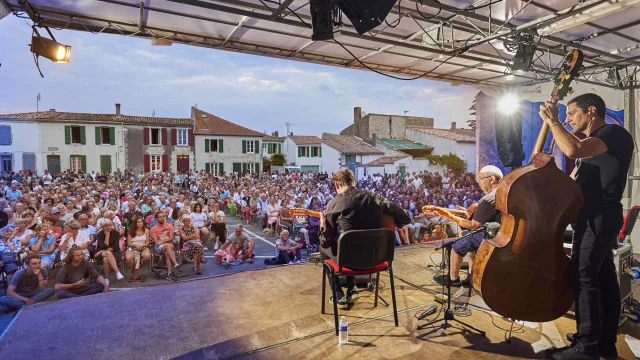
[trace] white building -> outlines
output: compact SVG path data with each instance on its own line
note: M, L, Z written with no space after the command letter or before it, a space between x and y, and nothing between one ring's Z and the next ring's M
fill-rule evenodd
M287 163L296 165L301 167L301 171L305 172L309 171L316 172L323 172L322 163L322 143L321 139L315 136L297 136L289 135L284 142L284 151L287 157Z
M428 146L433 147L432 155L445 155L451 153L456 155L466 162L468 171L474 172L476 167L476 150L475 131L471 129L461 129L456 127L456 123L452 122L451 129L445 129L411 128L406 129L406 138Z
M348 135L341 135L326 133L322 133L322 170L327 172L330 175L340 169L345 167L351 169L356 175L358 180L365 178L364 173L358 173L359 165L367 163L383 156L384 152L365 142L361 139L357 137Z
M44 169L42 168L40 149L40 138L41 136L39 123L34 121L35 113L29 113L25 114L0 115L0 171L37 170L38 173L42 174Z
M256 173L261 171L262 157L262 139L264 134L233 123L198 109L192 108L195 122L195 145L196 171L204 170L216 174L221 174L234 172L241 173Z

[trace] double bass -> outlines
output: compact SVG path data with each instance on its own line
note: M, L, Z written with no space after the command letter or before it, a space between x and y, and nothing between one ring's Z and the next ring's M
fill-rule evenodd
M496 209L502 212L502 225L495 239L483 241L476 254L472 271L473 287L482 297L489 308L506 318L535 322L547 322L557 319L568 311L574 300L571 292L569 272L570 259L563 250L563 234L569 223L574 222L578 217L583 204L582 193L577 183L557 167L552 156L543 152L549 127L544 121L529 163L525 166L512 171L502 179L496 191ZM561 71L554 79L554 86L550 100L556 104L570 92L569 83L577 76L581 66L583 56L581 50L571 49L564 58Z

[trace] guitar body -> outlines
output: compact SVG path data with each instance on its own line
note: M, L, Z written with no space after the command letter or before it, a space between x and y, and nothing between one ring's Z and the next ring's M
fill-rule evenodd
M323 214L321 212L310 210L302 208L290 208L289 211L290 216L312 216L320 218ZM391 230L395 232L397 227L393 218L389 215L383 213L383 221L382 223L383 227Z

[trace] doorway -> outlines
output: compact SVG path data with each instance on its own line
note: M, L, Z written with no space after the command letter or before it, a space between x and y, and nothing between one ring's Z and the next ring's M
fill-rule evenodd
M50 174L54 175L58 174L61 170L61 166L60 157L59 155L47 155L47 170L48 168Z
M189 170L190 168L189 159L189 155L177 155L177 169L176 167L177 172L185 172Z
M0 158L0 164L3 172L12 172L13 155L1 155Z

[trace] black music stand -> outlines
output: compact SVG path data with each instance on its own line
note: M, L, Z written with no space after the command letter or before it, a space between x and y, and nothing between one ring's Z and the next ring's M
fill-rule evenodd
M482 336L486 336L486 332L478 329L461 321L457 320L454 316L453 310L451 308L451 282L450 280L451 264L450 258L447 262L447 305L442 318L429 321L425 324L417 326L417 330L421 330L436 323L443 322L439 328L435 328L431 331L436 331L439 329L446 329L450 327L449 321L454 321L476 332ZM442 250L446 249L450 254L453 244L462 239L478 233L478 230L462 236L441 246Z

